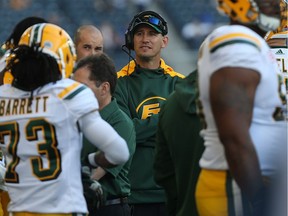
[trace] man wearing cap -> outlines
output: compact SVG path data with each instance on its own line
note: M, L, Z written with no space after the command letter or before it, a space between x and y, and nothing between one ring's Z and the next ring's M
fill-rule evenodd
M131 194L128 198L132 211L132 216L161 216L168 215L165 206L166 201L163 189L155 183L153 173L153 167L155 151L156 133L158 121L158 115L169 94L173 91L178 80L184 78L184 76L176 72L169 66L165 62L161 57L161 52L168 44L168 30L166 21L157 13L152 11L145 11L134 16L125 34L125 44L123 48L132 60L117 73L118 79L115 94L120 107L133 121L136 132L136 149L128 176L131 184ZM131 51L135 52L135 58L132 56Z

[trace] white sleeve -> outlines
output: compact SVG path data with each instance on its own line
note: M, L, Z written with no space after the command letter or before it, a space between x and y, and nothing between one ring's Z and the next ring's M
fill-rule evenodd
M1 164L0 165L0 185L4 180L6 171L6 167Z
M0 167L0 190L7 190L5 186L5 182L4 180L6 171L6 167L5 166L2 162L1 160Z
M125 140L114 130L112 126L102 119L99 112L93 112L86 115L79 119L80 126L85 137L94 145L100 150L104 152L106 159L111 163L116 165L125 163L129 158L129 152L127 144Z

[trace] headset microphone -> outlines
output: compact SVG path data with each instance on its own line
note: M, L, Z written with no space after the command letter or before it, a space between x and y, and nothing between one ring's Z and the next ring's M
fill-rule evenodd
M127 48L127 46L126 45L122 45L121 50L122 48L122 52L123 50L129 57L129 61L130 63L130 59L134 60L136 67L137 65L136 60L131 54L131 50Z
M133 60L135 63L136 69L138 66L138 65L135 58L131 55L131 50L124 44L123 46L122 44L121 50L122 48L122 52L123 50L129 57L128 63L129 61L128 65L127 76L128 74L128 73L130 65L130 59L134 59Z

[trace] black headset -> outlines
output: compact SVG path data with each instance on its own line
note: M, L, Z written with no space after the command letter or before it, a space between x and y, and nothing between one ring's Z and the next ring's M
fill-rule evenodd
M135 22L142 19L141 18L147 15L149 15L157 18L161 21L162 27L161 25L162 35L166 35L168 32L167 22L165 21L163 17L162 17L157 13L153 11L143 11L134 16L134 17L130 23L125 33L125 45L129 50L133 50L134 49L133 38L134 32L133 32L135 25L139 23L140 22Z

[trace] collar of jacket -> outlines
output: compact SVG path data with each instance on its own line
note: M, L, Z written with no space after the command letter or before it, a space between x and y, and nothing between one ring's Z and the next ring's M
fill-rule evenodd
M117 73L118 78L131 75L135 70L136 65L134 60L132 60L126 65L118 72ZM161 57L160 62L160 67L164 69L164 74L167 74L176 73L173 68L166 64L164 60Z

